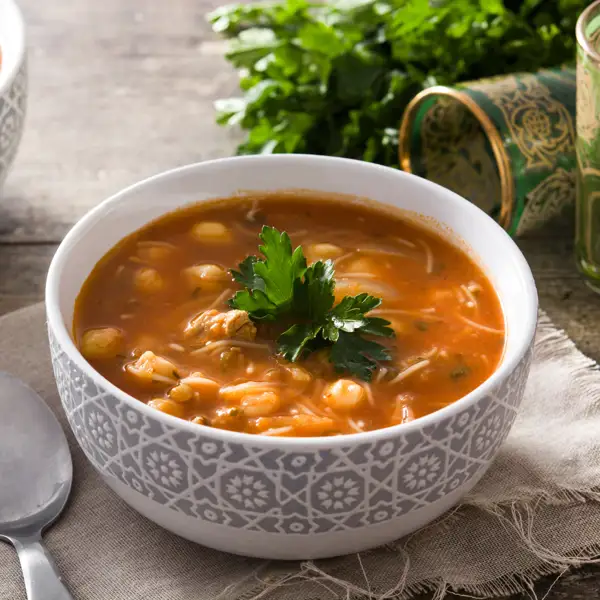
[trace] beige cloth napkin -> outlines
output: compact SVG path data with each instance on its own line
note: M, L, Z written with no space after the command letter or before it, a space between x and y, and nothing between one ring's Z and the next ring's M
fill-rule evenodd
M479 595L501 595L526 589L535 577L583 563L600 553L600 429L600 375L595 364L578 352L567 338L542 315L538 334L535 361L520 415L491 470L461 506L432 525L397 543L358 555L305 563L282 563L237 557L189 543L159 528L130 509L102 483L77 446L63 416L53 379L46 339L44 309L40 304L0 319L0 368L23 378L46 399L59 418L69 438L76 472L72 498L62 518L46 533L46 542L76 600L247 600L260 597L272 600L311 600L333 598L403 598L425 590L434 590L438 599L451 589ZM8 545L0 544L0 600L18 600L26 598L15 553Z

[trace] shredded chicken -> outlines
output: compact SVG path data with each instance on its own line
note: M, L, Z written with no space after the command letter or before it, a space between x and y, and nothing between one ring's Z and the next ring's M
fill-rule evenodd
M222 312L212 309L203 312L192 319L188 324L184 331L186 338L197 334L206 342L212 342L224 339L254 340L256 336L256 326L251 322L247 312L239 310L231 310L226 312Z

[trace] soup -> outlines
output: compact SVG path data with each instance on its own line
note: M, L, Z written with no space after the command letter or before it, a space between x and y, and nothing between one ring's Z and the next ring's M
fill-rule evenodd
M394 212L376 206L292 192L233 198L187 207L158 219L126 238L101 259L83 285L74 310L74 339L83 355L97 371L122 390L158 410L200 425L271 436L326 436L362 432L405 423L442 408L469 393L491 375L501 359L505 339L503 315L497 295L479 266L463 251L442 236Z

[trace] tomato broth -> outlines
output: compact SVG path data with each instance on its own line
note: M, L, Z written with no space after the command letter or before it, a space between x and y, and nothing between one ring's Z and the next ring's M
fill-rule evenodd
M322 198L315 194L257 194L189 206L156 220L118 243L95 267L82 288L75 306L74 338L83 355L99 373L127 393L161 411L201 425L269 436L319 436L355 433L405 423L451 404L477 387L492 374L501 360L505 341L504 318L496 292L479 266L460 248L438 233L398 214L369 205ZM254 319L245 311L232 308L228 302L241 287L230 274L246 257L259 254L259 233L266 224L289 234L293 247L301 246L309 266L317 260L330 260L335 271L335 304L347 296L367 294L382 300L367 316L388 320L395 336L376 339L389 353L389 360L381 360L366 378L332 364L328 346L301 355L294 363L281 357L276 341L284 326Z

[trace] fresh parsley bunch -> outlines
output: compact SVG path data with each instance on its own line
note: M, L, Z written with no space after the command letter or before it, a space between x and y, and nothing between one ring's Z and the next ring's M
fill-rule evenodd
M445 85L497 75L556 66L575 60L575 20L589 2L585 0L333 0L322 2L305 0L280 0L223 6L208 16L214 31L232 39L227 58L240 73L243 96L217 101L218 123L239 126L248 132L237 153L307 153L351 157L397 167L397 128L407 102L422 89L438 84Z
M381 318L367 317L367 313L381 304L381 300L366 293L345 297L334 307L334 264L330 261L318 261L308 266L301 247L293 249L288 234L266 225L259 236L263 243L259 248L265 259L249 256L239 266L239 271L232 270L232 275L245 289L238 291L229 303L232 308L247 311L252 321L278 321L290 326L278 337L278 353L293 363L313 351L325 347L330 347L330 360L338 372L345 372L369 382L378 362L392 359L388 348L364 336L394 337L394 333L389 322Z

